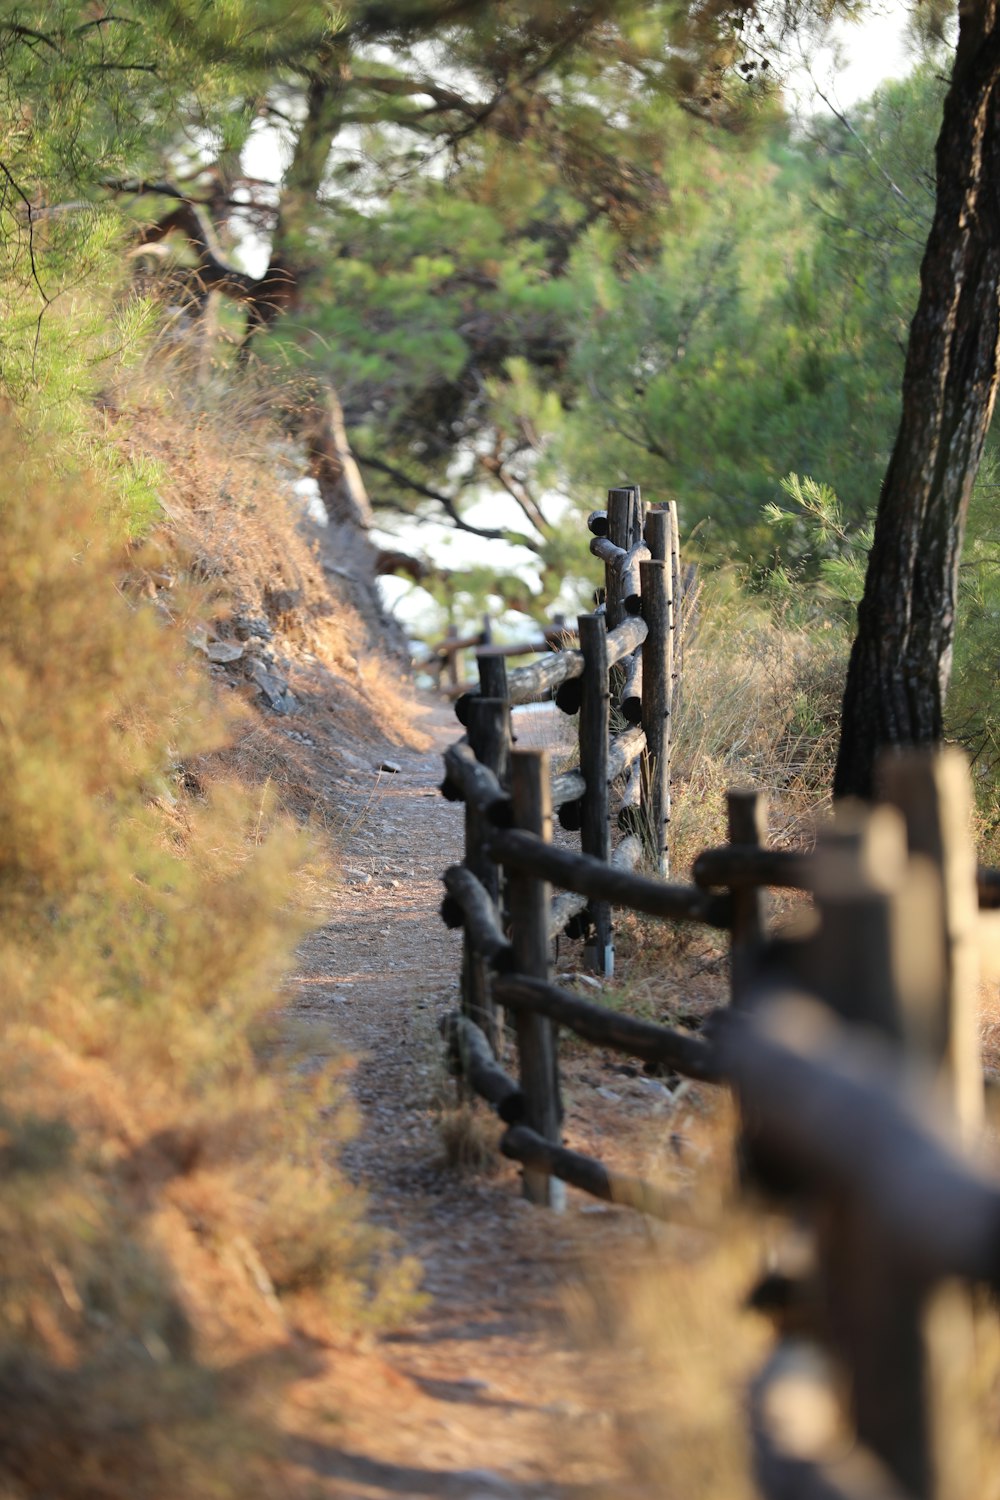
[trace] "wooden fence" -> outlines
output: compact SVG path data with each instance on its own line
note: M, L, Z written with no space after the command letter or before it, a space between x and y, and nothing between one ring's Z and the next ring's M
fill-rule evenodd
M426 671L436 678L438 687L456 698L469 687L463 677L462 660L466 653L488 647L497 655L507 659L533 655L550 650L557 650L566 643L568 635L561 617L556 617L552 624L538 630L538 639L494 645L490 616L484 616L482 630L462 635L456 625L449 626L445 638L436 645L429 648L428 656L415 664L419 670Z
M459 701L469 739L446 754L446 792L466 801L468 846L465 864L446 872L445 920L465 926L463 1009L443 1024L453 1066L507 1123L500 1150L523 1165L525 1194L535 1203L558 1206L562 1184L669 1220L679 1212L675 1195L567 1148L562 1142L557 1030L732 1090L740 1110L742 1180L812 1230L813 1264L807 1273L765 1278L759 1304L781 1305L788 1330L750 1392L757 1480L771 1500L939 1500L972 1493L968 1410L954 1395L973 1347L971 1285L1000 1291L1000 1177L971 1154L982 1119L984 1089L977 1018L979 953L999 948L1000 875L977 869L971 852L968 775L958 752L896 754L883 763L876 807L840 806L810 852L769 848L764 799L752 790L728 793L728 843L698 857L690 884L642 874L608 848L607 763L596 748L607 733L607 692L588 687L627 655L608 644L631 618L644 627L642 676L671 680L668 649L650 647L654 619L669 630L672 568L660 538L661 510L644 519L649 558L638 556L640 614L629 614L628 571L640 546L634 529L601 553L624 585L606 615L581 618L579 663L558 682L580 681L581 768L571 785L551 776L546 751L510 751L508 709L525 683L553 685L545 661L509 675L505 700L495 658L488 660L480 694ZM609 942L611 905L673 920L707 924L730 934L730 1001L696 1035L620 1014L551 983L551 943L569 911L588 910L600 942ZM552 844L552 810L568 790L582 806L583 853ZM771 933L765 905L767 886L807 892L797 924ZM514 1019L518 1079L506 1073L499 1048L500 1007ZM663 750L642 779L645 796L669 798ZM666 608L646 606L660 578L666 585ZM669 700L654 694L653 718L669 715ZM661 799L650 826L663 829Z
M509 775L512 707L552 698L563 713L578 716L578 762L552 778L548 796L563 828L579 832L582 852L622 869L635 868L645 845L650 864L663 876L669 871L670 747L673 701L680 660L675 603L681 585L676 507L646 510L637 487L610 490L607 509L590 515L591 550L605 562L605 597L595 612L580 617L573 635L578 642L509 672L505 663L511 648L485 645L476 652L480 683L457 698L456 713L467 735L445 755L444 795L465 800L467 812L465 866L447 873L446 921L466 923L467 937L463 970L463 1009L495 1039L487 981L471 928L496 919L498 886L495 863L482 847L486 827L513 817ZM568 893L552 907L552 935L565 928L589 934L587 952L592 968L607 977L614 970L610 903ZM612 852L610 831L611 789L618 793L617 823L626 836Z

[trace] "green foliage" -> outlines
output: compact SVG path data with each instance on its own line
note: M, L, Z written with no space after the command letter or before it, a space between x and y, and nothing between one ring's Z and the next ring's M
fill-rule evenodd
M830 487L806 476L791 474L781 481L781 488L793 508L788 509L773 503L765 507L765 517L777 534L790 540L797 580L793 577L786 562L778 562L771 571L769 587L792 599L804 576L808 578L810 597L822 599L827 606L832 600L852 607L857 605L863 593L867 556L872 543L873 529L871 524L851 529L846 522L838 498Z
M523 517L508 529L535 552L542 598L550 597L564 547L549 491L564 495L577 476L566 473L554 441L564 410L579 401L579 370L569 364L573 345L594 301L570 267L593 236L601 240L611 281L655 260L674 190L687 168L686 142L694 127L675 101L680 97L708 118L744 126L752 109L765 116L767 86L750 89L728 71L744 44L722 9L610 3L584 8L527 0L498 7L464 7L459 22L412 46L383 18L393 48L367 49L355 27L364 7L345 6L335 66L295 64L282 85L301 94L304 77L314 79L308 126L288 138L294 153L279 207L279 242L307 269L296 315L282 320L257 352L324 371L336 386L357 451L390 464L365 469L374 505L418 517L440 515L434 492L459 516L487 491L503 488ZM325 173L316 172L316 142L327 155Z
M100 384L145 350L157 314L148 299L119 293L124 236L121 213L101 188L106 180L146 166L170 133L166 118L186 70L177 41L159 27L157 7L132 3L113 15L99 15L81 0L56 0L44 5L5 6L0 22L0 67L4 102L0 138L0 389L19 409L23 429L45 445L57 467L74 460L94 465L104 475L112 523L127 535L141 534L156 513L155 474L146 459L133 456L106 442L88 406Z
M48 37L36 47L8 34L13 96L32 116L30 160L9 156L15 172L84 207L47 219L50 284L62 291L106 277L111 248L135 214L101 198L100 182L125 175L176 179L231 224L242 155L263 117L283 136L288 161L274 206L259 201L252 212L301 271L298 307L255 350L332 379L358 449L390 463L367 474L374 502L418 516L439 514L435 491L459 514L499 481L522 518L510 528L538 554L537 581L547 598L566 554L550 492L588 507L609 481L630 477L656 493L676 491L716 552L767 547L758 517L789 469L820 474L837 488L853 517L865 512L877 463L865 426L871 386L827 291L850 253L821 252L827 224L809 206L809 195L860 192L857 183L821 180L839 139L812 150L789 136L764 69L737 63L761 44L760 23L719 8L605 2L588 8L525 0L500 7L366 4L130 3L97 26L82 3L19 10ZM35 331L56 326L47 302L39 325L18 296L21 322L8 378L21 396L34 384L82 390L101 359L100 339L67 365L65 339L50 340L52 369Z
M947 733L965 747L971 757L980 823L979 834L981 857L995 863L1000 857L1000 717L996 708L1000 686L1000 494L996 455L991 453L982 465L970 506L968 528L959 576L958 615L951 683L945 707Z
M1000 827L1000 721L995 708L1000 687L1000 658L997 647L1000 618L1000 488L995 457L988 457L976 482L959 579L956 642L950 688L946 703L946 734L967 749L973 764L980 825L978 831L982 855L995 850ZM872 540L872 524L852 528L845 520L840 502L829 486L791 474L781 484L791 508L768 506L767 519L780 538L790 538L794 564L779 562L767 575L763 594L778 604L789 622L836 631L846 651L847 633L853 631L856 606L863 594L867 556ZM833 719L825 727L832 738L837 726Z
M789 506L781 481L788 472L810 473L836 491L849 527L861 526L873 511L895 429L907 325L916 301L918 264L929 221L934 137L940 113L941 83L929 66L883 91L848 119L816 124L810 138L795 137L778 121L739 143L710 138L689 122L671 121L673 151L663 179L672 208L654 260L622 266L617 242L595 228L578 242L571 264L573 346L558 385L564 410L542 436L548 459L584 504L607 483L637 480L650 495L677 494L687 525L698 524L702 546L716 557L751 555L759 567L771 561L770 505ZM794 549L794 536L785 530L782 547Z

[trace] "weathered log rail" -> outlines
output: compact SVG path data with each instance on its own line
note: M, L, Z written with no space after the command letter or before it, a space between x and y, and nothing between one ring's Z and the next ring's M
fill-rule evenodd
M461 635L455 626L449 626L445 639L430 647L427 656L419 664L423 669L431 671L437 677L439 685L443 685L446 677L450 694L458 698L467 688L462 678L461 659L468 651L488 652L498 659L514 658L548 651L561 652L572 638L573 632L567 629L560 617L550 625L539 630L539 638L519 642L493 643L491 620L486 615L481 631Z

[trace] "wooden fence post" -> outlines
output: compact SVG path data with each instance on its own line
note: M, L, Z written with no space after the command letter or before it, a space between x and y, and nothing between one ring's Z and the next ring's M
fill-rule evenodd
M559 1145L561 1120L555 1026L546 1017L518 1011L516 1023L521 1088L525 1098L525 1124L547 1140ZM550 968L549 912L551 896L549 883L528 873L512 872L507 882L515 970L517 974L548 981ZM546 751L514 751L511 758L511 785L515 826L547 841L551 839L550 761ZM561 1209L565 1197L563 1185L543 1171L524 1168L524 1195L532 1202Z
M662 878L669 876L670 770L670 749L672 702L672 608L669 563L659 560L651 560L640 564L642 587L642 609L648 632L642 647L642 725L646 738L642 772L643 788L641 819L651 864Z
M460 683L458 652L454 647L447 649L449 643L457 642L459 638L459 630L456 624L449 624L446 633L446 669L449 683L452 688L457 690Z
M506 659L502 653L492 650L488 645L476 652L476 657L481 697L509 702Z
M503 700L481 697L470 699L467 729L469 744L479 762L489 768L503 785L509 780L509 762L511 746L509 705ZM464 935L462 965L462 1009L485 1033L496 1056L500 1057L502 1048L502 1019L492 1001L489 966L476 951L466 930ZM487 821L471 802L467 801L465 817L465 864L482 884L497 908L500 900L500 875L497 865L484 851L483 846L490 830Z
M754 981L754 972L765 933L764 912L765 894L758 886L732 887L730 895L731 904L730 991L732 1004L737 1007L743 1002ZM754 789L733 789L727 792L727 823L729 844L744 846L761 846L766 844L768 831L766 797Z
M896 809L884 805L869 809L837 807L833 829L820 838L816 859L815 898L820 928L812 947L811 987L846 1021L877 1031L899 1047L900 1067L913 1052L913 1011L922 1012L941 978L940 932L924 905L922 920L900 923L900 902L908 877L905 823ZM852 1412L859 1439L875 1453L914 1500L931 1500L935 1487L929 1407L929 1359L924 1337L926 1289L898 1265L864 1208L846 1187L829 1196L820 1223L820 1252L829 1336L849 1375ZM901 939L914 962L901 963Z
M663 562L668 561L670 557L670 513L668 508L658 507L649 511L646 516L645 523L644 538L652 560Z
M975 852L971 834L971 791L968 764L962 752L953 747L937 751L903 750L884 754L876 771L880 796L901 810L905 819L909 853L931 860L941 877L940 914L945 971L942 1003L928 1019L931 1029L926 1039L932 1059L940 1064L949 1105L964 1134L972 1134L982 1125L984 1104L983 1074L978 1023L978 911Z
M937 877L932 894L933 911L911 911L908 922L938 922L942 974L936 1002L927 1009L913 1039L924 1048L945 1104L964 1138L973 1141L983 1125L984 1102L983 1071L979 1035L979 973L977 867L971 830L972 794L967 758L955 746L936 750L907 749L884 752L876 771L879 794L903 813L911 862L929 863ZM967 1288L955 1281L936 1286L924 1300L922 1333L927 1365L929 1438L935 1473L935 1500L965 1500L967 1476L976 1470L978 1438L968 1401L968 1374L975 1352L975 1314Z
M610 700L607 633L604 616L592 614L579 617L580 646L584 658L579 721L580 769L586 785L582 806L581 845L583 852L607 862L610 858L609 793L608 769L610 725ZM608 977L613 973L613 954L610 905L603 901L592 901L588 908L592 932L587 947L587 960L595 972Z
M607 511L608 529L607 533L608 539L613 545L627 552L632 544L635 491L630 487L609 490ZM625 613L620 569L608 563L605 569L605 603L608 631L612 630L622 623Z

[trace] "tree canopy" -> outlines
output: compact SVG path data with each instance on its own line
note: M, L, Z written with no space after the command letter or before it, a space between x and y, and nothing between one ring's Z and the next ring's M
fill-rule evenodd
M117 249L136 263L172 247L168 285L196 319L222 294L230 361L279 369L298 392L288 402L290 428L338 484L354 451L369 491L352 497L354 519L440 517L486 541L514 540L537 560L527 589L542 601L585 561L568 554L560 516L610 482L630 480L680 496L709 556L738 556L760 573L782 556L807 570L821 562L807 529L773 532L766 506L788 506L788 474L810 476L835 490L847 531L858 536L873 507L899 413L922 438L940 389L915 364L951 359L929 336L916 345L906 332L914 304L928 310L934 274L916 275L928 230L942 239L942 203L971 149L967 281L989 305L992 260L977 175L992 138L992 32L980 5L962 22L956 75L948 95L932 67L805 132L784 116L772 61L781 27L807 25L830 7L638 4L638 0L525 0L323 4L129 0L112 11L70 0L5 7L0 37L7 108L1 146L5 389L19 400L40 384L66 401L149 314L145 302L120 300L113 323L85 312ZM991 411L991 356L982 348L979 437L936 474L955 468L947 560L917 589L950 621L966 503ZM883 726L880 735L938 736L952 625L915 643L915 656L935 657L936 703L918 723ZM899 521L899 444L874 547ZM923 6L924 32L941 31L945 8ZM493 589L527 603L524 579ZM63 357L68 326L81 356L70 368ZM943 101L947 128L931 161ZM905 568L890 591L917 586Z

